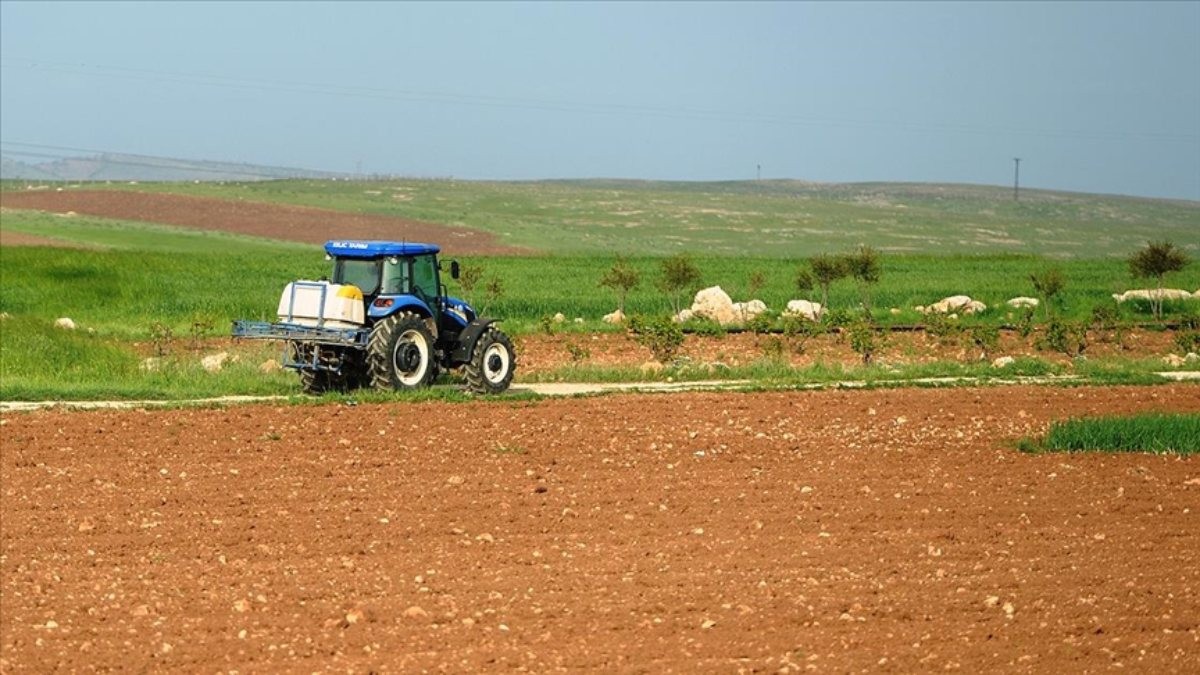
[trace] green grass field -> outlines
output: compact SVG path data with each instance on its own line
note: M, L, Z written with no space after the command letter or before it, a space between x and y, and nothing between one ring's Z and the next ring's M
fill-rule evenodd
M134 339L146 336L152 323L163 323L180 331L200 320L223 326L235 318L271 318L285 283L296 278L316 279L329 273L320 248L257 244L248 251L187 253L150 244L146 249L99 250L38 247L6 247L0 250L3 271L0 312L49 320L66 315L107 335ZM600 328L599 318L616 307L616 296L597 283L614 259L599 256L475 257L461 262L483 268L485 282L468 294L449 279L450 293L463 296L490 315L506 319L517 332L533 329L542 316L561 312L569 318L584 317L587 327ZM976 318L980 321L1005 322L1009 312L1001 304L1012 296L1033 294L1027 275L1045 265L1045 260L1027 256L885 256L882 279L872 294L877 317L883 323L918 323L922 317L912 308L961 292L986 302L992 309ZM801 261L772 258L697 257L703 286L720 285L736 300L748 300L750 277L760 271L766 283L755 295L775 311L781 311L788 300L798 297L793 280ZM1086 318L1094 305L1113 305L1110 294L1131 284L1123 263L1116 260L1059 261L1068 281L1058 311L1067 318ZM628 296L628 313L665 314L671 309L668 298L656 288L661 258L633 258L629 262L642 273L642 283ZM850 309L858 306L858 288L848 280L833 285L830 306ZM1200 287L1200 266L1194 266L1171 279L1186 288ZM1128 303L1120 308L1127 320L1145 320L1147 315ZM484 287L495 277L504 291L497 297L489 296ZM1183 312L1191 303L1177 303L1167 308ZM902 311L894 316L887 311L894 307Z
M0 230L48 238L62 243L102 250L133 250L151 252L189 253L244 253L274 255L288 248L296 253L311 251L312 247L303 244L236 235L224 232L196 230L148 223L102 218L85 215L66 216L26 210L5 209L0 215Z
M1169 238L1195 255L1200 253L1200 203L1027 190L1016 203L1006 188L963 185L905 184L812 184L793 181L759 181L696 183L604 180L509 182L434 180L397 180L381 182L288 180L244 183L194 183L84 184L79 187L163 192L310 206L345 211L400 216L449 225L461 225L498 234L504 243L556 254L596 254L669 255L680 251L729 256L795 257L850 249L864 243L890 253L943 254L992 254L1000 252L1080 258L1124 257L1150 239ZM8 182L4 189L21 189L24 185Z
M566 330L615 330L598 320L616 307L616 297L597 283L618 251L675 252L675 232L690 232L685 239L703 276L696 288L719 284L736 300L749 300L751 277L760 272L764 283L753 295L777 312L798 295L793 280L808 251L842 251L856 241L846 230L789 244L730 228L728 213L693 213L703 225L691 230L671 224L673 216L700 208L754 210L759 225L798 205L840 213L880 213L904 203L938 215L935 220L944 237L954 218L974 218L985 203L1005 218L1029 218L1046 209L1044 230L1066 238L1056 219L1078 224L1110 198L1096 198L1084 206L1051 194L1027 205L1002 204L990 188L959 188L954 197L939 197L937 186L879 186L879 194L896 201L892 207L857 204L867 186L813 189L791 184L723 184L531 183L467 184L434 181L379 184L284 181L241 185L174 184L136 187L222 196L243 192L249 198L389 213L453 223L445 215L462 208L462 217L512 223L511 243L546 242L553 255L460 259L484 270L484 281L469 294L448 279L451 294L463 296L486 314L503 318L510 333L539 331L540 318L560 311L569 318ZM199 396L226 393L294 393L295 381L288 373L258 374L257 363L234 364L219 377L197 377L196 365L185 358L154 373L139 370L153 332L168 329L180 340L196 331L206 337L225 336L233 319L272 319L279 294L289 280L326 276L329 267L319 247L109 219L9 210L0 213L0 231L49 237L85 248L0 247L0 311L10 316L0 324L1 397ZM1200 230L1192 204L1112 198L1106 228L1123 218L1151 224L1122 240L1078 235L1092 257L1052 260L1027 253L979 253L984 247L921 244L921 253L884 253L882 279L873 292L876 319L888 325L922 322L912 307L964 292L992 307L970 322L1009 323L1003 300L1033 293L1028 274L1056 264L1068 278L1057 311L1067 319L1085 319L1095 306L1112 305L1111 293L1147 284L1131 280L1122 257L1105 257L1107 249L1124 256L1137 247L1132 237L1177 235L1176 243L1193 247ZM643 279L627 300L628 313L666 314L670 302L655 286L662 257L639 255L629 259ZM820 377L820 372L781 374L776 364L758 364L741 375L784 382ZM830 307L851 310L859 303L855 284L842 280L832 288ZM1169 286L1200 289L1200 264L1168 278ZM891 231L883 220L866 220L855 236L870 237ZM1128 322L1148 320L1147 306L1121 305L1120 317ZM652 210L637 217L658 223L647 230L620 224L642 206ZM82 330L72 333L50 327L62 315L72 317ZM1172 319L1200 310L1191 302L1167 306ZM582 372L581 376L602 380L622 374ZM495 297L484 289L495 279L504 291ZM584 230L601 238L580 246ZM572 211L577 221L556 225ZM595 225L608 217L611 229ZM1093 367L1100 380L1111 376ZM395 198L411 189L411 199ZM583 317L582 328L569 319Z

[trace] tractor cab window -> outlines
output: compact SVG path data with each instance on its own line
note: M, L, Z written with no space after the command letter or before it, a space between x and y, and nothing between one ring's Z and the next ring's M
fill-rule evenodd
M400 294L407 293L410 286L410 271L409 258L391 258L384 261L381 294Z
M412 271L413 293L428 301L437 297L439 292L437 266L433 255L424 255L413 258Z
M354 285L360 289L365 296L375 295L379 289L380 271L381 260L364 260L341 258L335 261L333 276L333 283Z

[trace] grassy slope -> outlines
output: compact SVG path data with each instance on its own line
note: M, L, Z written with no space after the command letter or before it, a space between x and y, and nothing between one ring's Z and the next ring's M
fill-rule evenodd
M1006 252L1084 258L1124 256L1150 239L1167 237L1195 253L1200 253L1200 203L1027 190L1016 203L1008 189L984 186L916 184L859 184L829 185L784 181L697 183L601 180L583 181L491 182L408 180L364 182L296 180L221 184L212 183L112 184L108 188L146 190L305 205L348 211L395 215L446 224L463 225L500 234L505 242L553 253L626 253L659 255L687 251L727 255L803 256L868 244L887 252L976 254Z
M66 216L26 210L4 209L0 216L0 230L40 236L64 242L105 250L129 250L186 253L245 253L269 255L289 250L298 253L313 250L309 245L210 231L201 231L155 224L78 215Z
M488 301L481 291L460 294L507 320L510 331L536 330L539 317L556 312L587 318L590 329L616 302L597 282L616 250L662 253L682 248L706 253L697 257L705 285L722 284L737 300L746 299L750 273L763 271L767 284L755 295L777 310L793 296L792 281L801 256L815 251L844 249L872 231L884 239L877 246L913 236L914 227L941 228L942 239L993 203L997 218L1018 218L1020 209L1047 210L1047 238L1080 237L1094 258L1059 261L1069 280L1062 307L1067 316L1083 317L1112 292L1132 286L1122 261L1107 254L1125 254L1145 238L1167 236L1188 247L1197 248L1196 205L1114 198L1045 197L1025 205L1006 204L989 188L954 188L956 197L940 197L932 186L858 186L810 188L791 184L463 183L419 182L381 185L289 181L246 185L158 185L154 189L312 204L325 207L393 213L426 219L511 229L511 241L576 255L471 259L506 289L502 297ZM294 278L315 278L327 273L323 256L316 247L76 215L72 218L9 210L0 217L0 228L91 245L92 251L35 247L0 248L0 310L13 315L0 326L0 397L188 396L295 391L294 376L257 373L257 362L232 365L219 376L203 375L192 357L147 374L129 341L147 341L156 322L185 339L195 321L213 325L210 334L225 334L231 318L270 318L282 286ZM885 255L882 284L873 292L877 308L903 307L897 318L880 311L884 321L917 322L911 306L964 292L994 305L1013 295L1030 294L1028 274L1048 264L1044 258L1028 255L981 255L974 244L958 247L926 241L917 248L940 253L962 249L978 255ZM736 231L730 225L735 210L757 226L796 216L799 208L829 213L830 222L859 213L854 225L774 245L770 236ZM653 288L660 259L646 256L631 259L644 281L628 298L631 312L665 313L668 301ZM1150 223L1114 239L1078 233L1092 212L1103 214L1103 232L1124 232L1116 223ZM854 285L843 281L833 289L832 306L848 307L857 300ZM924 209L930 222L898 226L889 214ZM1171 285L1200 288L1200 264L1170 279ZM75 334L48 328L58 316L72 316L85 330ZM1005 320L1002 309L981 318L993 322ZM628 227L630 217L660 224ZM693 230L673 224L680 219L695 221ZM686 235L687 246L674 246L672 237ZM1125 318L1144 318L1125 305Z

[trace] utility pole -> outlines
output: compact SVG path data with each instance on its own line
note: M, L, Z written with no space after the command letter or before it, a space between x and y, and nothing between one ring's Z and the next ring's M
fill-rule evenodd
M1022 158L1014 158L1014 201L1019 201L1019 165Z

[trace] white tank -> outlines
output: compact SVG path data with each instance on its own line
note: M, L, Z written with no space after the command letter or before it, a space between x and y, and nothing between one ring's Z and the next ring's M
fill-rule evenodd
M364 323L365 306L361 290L353 285L342 285L324 281L312 281L302 280L287 284L282 294L278 307L279 321L309 326L321 326L333 328L352 328L360 326Z

